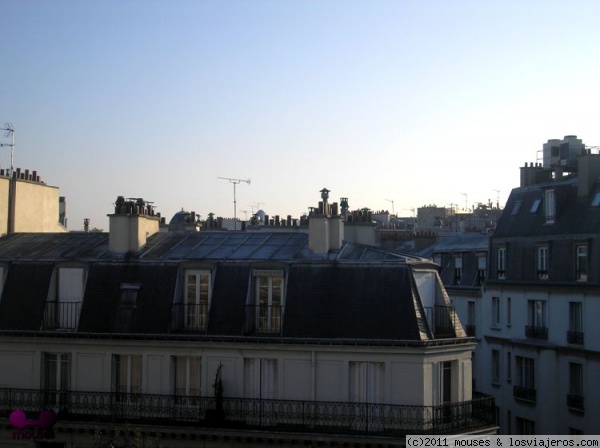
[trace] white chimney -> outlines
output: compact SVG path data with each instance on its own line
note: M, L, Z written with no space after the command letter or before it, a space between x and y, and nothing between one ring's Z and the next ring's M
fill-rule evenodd
M160 216L154 214L153 207L142 199L130 200L126 200L120 195L115 203L115 214L108 214L109 220L109 250L116 253L138 252L146 243L148 238L159 231Z
M313 252L325 254L331 251L336 251L341 248L344 237L344 226L342 218L338 212L338 203L328 204L328 196L329 190L324 189L320 191L322 200L319 204L318 209L314 210L309 217L308 228L309 226L309 247Z

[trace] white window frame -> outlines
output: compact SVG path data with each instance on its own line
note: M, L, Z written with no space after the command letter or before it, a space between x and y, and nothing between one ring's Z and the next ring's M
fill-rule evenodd
M528 300L528 322L530 326L539 328L543 328L547 327L547 304L545 300L533 299L535 300Z
M172 356L173 393L175 397L192 396L197 397L201 396L201 357L181 356Z
M255 328L257 332L277 333L281 331L285 298L285 276L283 270L257 270L253 271L255 288L253 305L255 309Z
M54 287L49 295L47 300L44 321L44 327L63 330L77 331L78 326L85 288L86 276L86 269L82 266L57 266L54 273Z
M505 247L498 247L497 250L497 278L500 279L506 279L506 255L507 251Z
M119 394L141 394L143 381L142 360L142 355L120 354L116 354L112 356L112 367L113 371L112 386L113 391Z
M183 309L183 325L185 329L202 331L206 330L208 323L208 319L212 295L212 274L210 270L194 269L186 269L184 272L184 284L182 301Z
M545 245L537 247L537 276L539 280L548 280L549 258L549 247Z

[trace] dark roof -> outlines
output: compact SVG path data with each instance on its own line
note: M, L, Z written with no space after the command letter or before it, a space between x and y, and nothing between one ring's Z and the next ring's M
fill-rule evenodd
M593 198L600 192L600 184L596 183L588 196L584 198L578 198L577 178L563 180L513 189L493 236L494 238L513 237L548 237L553 235L596 234L600 228L600 207L592 205ZM547 225L544 208L544 194L547 189L554 189L556 216L553 224ZM536 211L532 208L536 200L540 201Z
M211 269L213 282L208 326L204 333L208 337L248 337L248 307L253 295L253 269L278 269L286 274L285 303L280 338L422 341L423 311L414 300L419 295L410 273L413 266L435 266L424 259L364 245L345 243L338 252L318 255L308 249L308 235L303 233L218 232L168 233L154 235L139 254L119 255L108 251L108 235L104 233L14 234L0 238L0 260L8 269L0 306L0 331L40 331L55 267L80 264L85 268L86 281L77 334L147 334L174 335L174 308L182 293L184 268ZM139 287L133 306L124 301L124 285Z

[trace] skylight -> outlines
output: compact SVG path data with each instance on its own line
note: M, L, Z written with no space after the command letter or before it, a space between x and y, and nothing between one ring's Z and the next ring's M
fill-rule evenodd
M598 207L600 204L600 192L597 192L594 197L591 204L592 207Z
M522 202L523 201L516 201L514 205L511 213L512 215L516 215L520 210Z
M536 198L538 199L535 199L531 206L530 213L536 213L539 208L539 206L541 202L541 198Z

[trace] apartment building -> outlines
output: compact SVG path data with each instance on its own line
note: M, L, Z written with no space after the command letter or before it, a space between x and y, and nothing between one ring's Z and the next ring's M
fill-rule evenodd
M0 169L0 235L13 232L65 232L67 223L65 198L59 196L59 188L48 185L41 180L37 171L23 170L19 168L13 172L11 177L9 170Z
M344 223L336 203L328 203L328 190L322 190L322 200L309 217L309 232L226 231L158 232L159 220L151 206L142 201L117 201L110 217L110 233L13 234L0 238L0 366L0 404L3 416L0 445L30 447L49 442L62 447L90 447L101 442L124 445L127 434L149 443L160 439L160 446L224 446L269 444L319 446L402 445L404 434L495 433L495 409L492 397L474 397L471 385L471 356L475 345L456 316L433 263L425 259L344 240Z
M512 191L496 230L491 239L489 271L484 287L481 325L482 347L477 351L482 372L488 372L487 378L478 378L477 388L494 396L499 409L500 431L506 434L595 434L600 417L600 391L594 385L600 374L600 330L594 320L600 312L600 185L600 154L590 154L576 137L568 136L561 140L552 140L544 145L544 163L526 165L521 168L521 186Z

